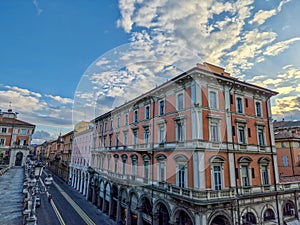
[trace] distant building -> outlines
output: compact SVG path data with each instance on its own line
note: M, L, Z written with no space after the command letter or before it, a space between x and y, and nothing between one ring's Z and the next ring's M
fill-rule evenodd
M74 134L72 146L72 151L70 165L70 171L69 176L70 184L77 190L85 196L86 196L87 192L88 185L89 179L88 169L90 165L91 159L92 137L93 128L91 122L86 122L82 121L75 125L74 130Z
M300 121L286 121L282 121L274 122L274 128L276 147L277 151L278 163L280 182L287 182L300 181Z
M30 146L32 138L32 133L33 135L35 129L35 125L17 119L17 113L12 111L10 108L7 112L1 111L0 114L0 163L5 164L11 166L21 166L25 165L25 160L30 151Z

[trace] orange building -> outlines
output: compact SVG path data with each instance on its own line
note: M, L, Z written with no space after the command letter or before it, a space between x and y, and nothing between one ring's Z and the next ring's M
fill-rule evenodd
M13 112L11 108L6 112L0 110L0 163L11 166L21 166L25 165L26 156L30 153L30 146L32 138L32 134L34 133L35 125L22 121L17 119L17 113Z
M278 159L279 176L281 182L287 182L300 181L300 121L282 121L278 122L274 122L274 129L276 146Z
M171 224L190 225L281 224L296 220L298 215L297 204L298 199L290 187L279 185L279 178L271 112L270 99L276 92L241 81L233 77L222 68L204 62L150 91L94 119L93 143L91 165L89 169L89 185L87 199L119 223L144 225L148 224L161 225Z

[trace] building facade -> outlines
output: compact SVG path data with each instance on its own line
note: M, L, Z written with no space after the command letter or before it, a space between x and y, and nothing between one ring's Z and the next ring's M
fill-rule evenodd
M90 122L80 122L75 125L74 132L74 136L73 141L71 158L70 165L69 181L71 186L73 187L85 196L87 195L87 191L89 184L89 176L88 169L90 165L91 158L92 136L93 129Z
M289 182L300 181L300 121L281 121L279 122L274 122L274 129L276 146L278 158L278 164L280 180L282 182Z
M35 129L35 125L22 121L17 119L17 113L13 112L11 108L6 112L0 112L0 160L1 164L4 164L10 166L21 166L25 165L26 156L30 153L30 146L32 138L32 133L33 135Z
M91 163L89 170L90 179L87 198L94 204L120 224L164 224L207 225L288 224L297 223L299 195L295 190L300 187L298 183L287 185L279 184L278 167L271 114L270 98L278 93L236 79L219 67L204 62L148 92L94 119L93 144Z

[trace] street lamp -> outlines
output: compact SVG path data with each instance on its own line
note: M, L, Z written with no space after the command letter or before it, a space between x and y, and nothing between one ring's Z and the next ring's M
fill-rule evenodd
M26 225L36 225L37 223L36 212L35 212L37 205L37 195L46 193L49 195L45 186L41 188L39 184L39 181L41 174L42 176L43 168L44 167L42 162L37 162L32 158L34 157L28 157L27 164L26 162L25 178L27 178L27 182L24 183L25 189L24 187L23 193L29 196L25 199L25 202L27 202L28 207L24 212L24 214L28 215L25 222ZM53 183L53 179L49 180L47 187L48 186Z

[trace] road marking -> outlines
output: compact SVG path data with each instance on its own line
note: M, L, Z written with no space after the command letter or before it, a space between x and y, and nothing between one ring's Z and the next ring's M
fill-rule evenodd
M53 200L51 199L50 198L50 202L53 209L61 225L66 225L66 224L63 219ZM49 197L50 194L49 193L47 190L47 189L44 183L41 178L40 176L40 179L39 179L43 187L45 188L47 197Z
M60 213L55 204L53 200L51 198L50 202L56 214L61 225L66 225Z
M63 196L70 204L75 210L78 214L84 221L86 224L91 225L96 225L91 218L89 218L87 214L74 202L71 198L57 183L53 181L53 183L58 190L60 191Z

